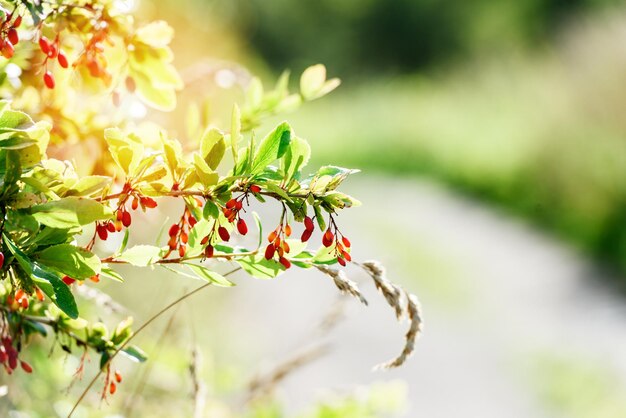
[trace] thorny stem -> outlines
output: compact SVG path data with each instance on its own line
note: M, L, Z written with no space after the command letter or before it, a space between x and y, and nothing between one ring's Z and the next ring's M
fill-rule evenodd
M66 418L70 418L86 395L93 386L103 372L103 369L110 365L112 361L117 355L123 349L142 331L163 314L186 299L211 285L213 283L208 282L203 285L183 295L156 313L143 324L123 343L116 350L102 366L81 394ZM242 269L241 267L237 267L224 274L225 277L229 276Z

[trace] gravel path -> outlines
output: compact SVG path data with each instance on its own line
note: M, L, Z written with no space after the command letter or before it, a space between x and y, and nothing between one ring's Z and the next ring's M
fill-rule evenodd
M542 381L542 370L535 367L538 353L585 359L605 365L626 383L626 304L596 277L599 273L584 259L558 242L509 217L451 193L431 183L415 180L400 181L381 178L366 183L356 177L347 184L347 191L358 197L365 204L339 220L354 244L356 258L380 258L388 267L390 277L403 284L420 297L426 321L425 333L418 342L416 353L406 366L389 372L372 372L370 367L394 356L401 348L406 325L395 324L393 315L362 273L355 270L353 277L359 281L371 304L367 309L349 301L347 318L328 336L333 348L329 354L286 379L281 391L290 412L299 411L319 395L321 388L348 389L371 382L401 380L407 382L409 406L403 417L520 417L537 418L559 416L542 402L534 388L538 379ZM313 272L293 272L272 281L256 281L242 278L227 302L235 307L229 314L229 327L252 329L238 341L248 348L246 355L262 369L287 356L310 336L309 332L337 297L330 280ZM393 196L401 201L391 207L385 196Z

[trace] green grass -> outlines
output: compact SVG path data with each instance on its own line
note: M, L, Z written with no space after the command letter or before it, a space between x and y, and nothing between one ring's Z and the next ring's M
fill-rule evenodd
M563 54L556 53L492 62L483 62L434 78L416 77L343 88L329 97L309 105L290 118L298 134L312 143L317 164L332 162L359 168L402 174L425 175L441 179L453 187L504 207L557 234L585 251L626 271L626 126L623 115L626 104L626 80L626 64L605 53L612 47L605 36L590 42L583 34L572 41L575 59L599 66L594 70L568 65Z

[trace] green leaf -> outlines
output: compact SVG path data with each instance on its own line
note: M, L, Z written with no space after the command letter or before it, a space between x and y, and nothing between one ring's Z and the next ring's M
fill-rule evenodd
M319 205L315 205L314 207L314 211L318 225L321 231L325 231L326 229L326 223L324 219L321 207Z
M272 279L276 277L280 274L285 271L285 268L279 263L273 260L269 260L265 259L264 255L259 253L259 254L238 259L236 261L247 273L253 277L260 279Z
M302 73L300 81L300 87L301 93L304 97L308 99L314 97L317 93L323 86L326 79L326 67L322 64L318 64L309 67Z
M235 284L231 282L221 275L205 267L200 265L187 263L182 263L186 266L199 278L203 279L217 286L230 287L234 286Z
M95 221L109 219L113 216L112 210L107 206L93 200L75 197L68 197L58 200L52 201L31 207L31 214L42 224L55 228L70 228L89 224Z
M78 318L78 309L74 298L69 288L55 273L43 266L38 265L37 263L29 259L27 255L20 250L7 236L3 234L3 238L5 243L18 262L20 266L26 273L30 275L39 288L66 314L73 319Z
M193 257L198 255L202 253L203 249L203 245L201 243L202 239L210 233L213 221L209 221L202 219L196 223L189 233L188 242L188 246L187 253L188 257Z
M82 280L93 276L100 273L101 269L101 265L100 258L89 251L70 244L62 244L51 246L36 254L35 258L41 263L75 279Z
M148 357L145 352L138 347L134 345L129 345L120 351L129 357L131 359L137 362L145 362L148 358Z
M89 196L93 194L102 190L106 186L110 184L112 180L110 177L102 176L87 176L79 179L77 183L72 186L64 196Z
M124 282L124 278L120 275L114 270L108 267L103 267L101 268L100 275L106 277L107 277L116 281L120 282Z
M289 124L284 122L279 125L262 140L256 153L253 159L250 174L256 174L261 172L271 163L284 155L291 142L291 128Z
M233 158L233 165L236 166L237 164L238 150L238 143L240 139L241 135L241 113L239 107L234 103L233 107L231 119L231 133L230 131L231 139L231 147Z
M307 164L310 158L311 149L307 141L298 137L294 137L291 144L286 153L283 160L284 163L282 168L285 175L285 178L289 180L295 177L298 172Z
M137 245L132 247L117 257L116 258L117 260L124 261L132 265L140 267L144 267L154 263L155 262L160 259L161 248L148 245Z
M208 220L209 219L217 219L219 216L219 209L215 203L210 200L206 200L203 210L203 218Z
M204 133L200 141L200 150L202 157L212 170L216 169L224 156L226 145L223 133L215 128L208 128Z

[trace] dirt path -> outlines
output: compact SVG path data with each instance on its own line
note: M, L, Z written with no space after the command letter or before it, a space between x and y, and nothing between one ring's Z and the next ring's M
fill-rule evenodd
M348 183L348 191L363 201L364 205L340 221L356 247L355 256L361 258L379 258L389 266L389 275L420 296L426 320L426 329L409 364L398 370L387 372L371 372L372 366L393 356L401 348L404 328L395 323L392 314L363 275L355 270L354 278L360 281L371 305L368 309L350 302L347 319L329 336L333 349L330 354L287 379L281 392L291 411L299 411L320 393L320 388L347 389L370 382L400 380L407 382L409 406L405 417L478 417L482 418L521 417L534 418L567 416L568 398L562 408L551 408L539 394L552 390L550 383L562 377L546 364L582 361L599 365L626 383L626 303L602 285L591 265L561 244L506 216L448 192L432 184L414 180L395 182L382 178L366 184L356 179ZM251 359L278 359L288 356L334 301L336 292L328 280L314 273L290 273L274 281L242 280L227 302L235 307L229 314L229 326L252 329L237 343L255 342L246 350ZM401 205L390 207L386 196L401 196ZM394 213L393 218L380 222L379 215Z

